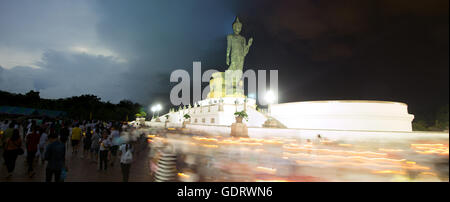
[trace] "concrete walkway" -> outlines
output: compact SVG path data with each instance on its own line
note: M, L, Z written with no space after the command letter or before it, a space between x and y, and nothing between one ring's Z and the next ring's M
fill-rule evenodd
M66 154L66 162L68 163L69 169L65 182L122 182L122 175L119 160L119 155L117 158L114 166L112 167L108 165L108 171L97 171L97 163L93 162L89 159L81 158L81 152L79 152L77 156L72 156L70 145ZM0 178L0 182L45 182L45 174L46 162L44 165L36 158L34 165L34 170L36 173L31 179L27 174L26 152L24 155L19 156L16 162L16 167L11 178L6 178L7 172L6 166L2 163L4 162L3 157L1 159ZM151 182L152 178L150 175L149 162L147 157L148 155L148 147L135 155L135 160L131 167L129 182Z

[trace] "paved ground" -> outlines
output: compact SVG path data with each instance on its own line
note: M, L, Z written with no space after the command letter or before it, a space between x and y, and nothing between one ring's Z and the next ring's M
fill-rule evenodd
M67 162L69 167L69 171L67 174L66 182L122 182L122 176L119 161L119 159L116 160L114 167L108 166L108 171L97 171L97 164L88 159L81 158L81 153L79 153L77 157L71 155L71 148L68 148L67 157ZM41 162L36 160L34 164L34 169L36 173L32 178L28 177L27 172L26 154L19 156L16 162L16 167L12 177L6 179L7 171L6 167L3 163L3 158L1 158L0 178L0 182L45 182L45 169L46 165L41 164ZM153 180L149 174L149 166L147 156L148 152L148 148L135 155L135 162L132 164L130 174L129 182L149 182Z

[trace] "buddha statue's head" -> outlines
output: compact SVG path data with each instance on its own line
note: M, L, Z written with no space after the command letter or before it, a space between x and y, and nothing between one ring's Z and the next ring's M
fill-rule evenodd
M239 35L242 29L242 23L240 22L238 17L236 17L235 23L234 21L232 28L233 26L233 29L234 33L238 35L238 33Z

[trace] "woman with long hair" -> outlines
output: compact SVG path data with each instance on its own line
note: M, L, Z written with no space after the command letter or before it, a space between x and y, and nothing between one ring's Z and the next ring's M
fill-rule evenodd
M8 173L7 177L11 177L13 172L15 168L16 161L18 156L19 155L23 154L23 151L21 147L22 146L22 142L19 131L18 129L14 129L12 136L7 140L6 141L5 152L4 157L5 155L5 162L7 169Z
M108 158L109 151L112 145L109 135L109 133L107 130L103 130L102 133L102 137L99 141L100 146L99 149L99 171L103 170L105 171L107 170Z

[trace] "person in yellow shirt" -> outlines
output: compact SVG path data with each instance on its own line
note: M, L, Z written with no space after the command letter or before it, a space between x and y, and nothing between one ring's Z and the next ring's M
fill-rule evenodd
M81 141L82 135L82 131L80 127L79 129L79 124L76 124L75 127L72 128L71 140L72 142L72 155L74 155L76 156L78 152L80 143Z

